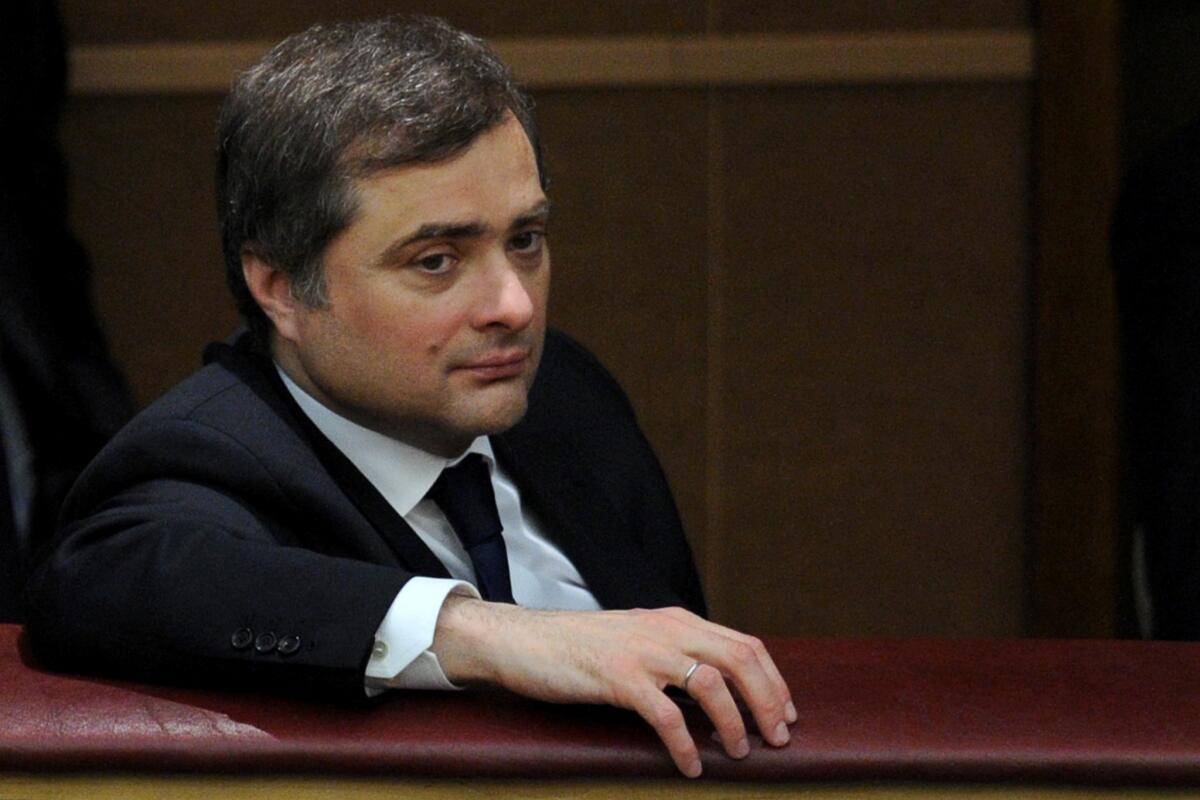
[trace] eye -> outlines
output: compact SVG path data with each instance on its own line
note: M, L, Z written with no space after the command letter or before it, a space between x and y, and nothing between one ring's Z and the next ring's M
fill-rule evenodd
M545 231L532 230L528 230L516 234L510 240L510 247L519 253L526 254L535 254L540 252L546 237Z
M449 271L454 262L453 256L448 253L436 253L428 255L422 257L413 262L415 267L422 272L429 274L442 274Z

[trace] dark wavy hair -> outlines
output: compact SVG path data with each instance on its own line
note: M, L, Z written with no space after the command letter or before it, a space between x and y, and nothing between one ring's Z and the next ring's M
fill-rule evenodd
M514 81L509 70L483 40L455 29L443 20L422 16L400 16L317 26L284 40L237 80L223 106L218 124L217 201L227 279L239 310L260 345L267 343L271 324L250 293L243 276L241 254L248 247L265 262L291 276L294 296L312 307L326 304L321 256L327 244L354 219L358 207L352 182L381 169L412 162L435 162L456 155L511 112L522 125L532 145L543 187L546 179L530 98Z

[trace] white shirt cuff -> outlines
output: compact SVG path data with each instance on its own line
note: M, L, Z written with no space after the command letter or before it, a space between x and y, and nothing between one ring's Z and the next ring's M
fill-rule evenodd
M438 616L446 597L453 593L479 598L478 591L470 584L459 580L418 576L412 578L401 588L376 632L374 644L365 675L365 689L370 697L390 688L417 689L461 689L446 677L435 654L427 649L432 645Z

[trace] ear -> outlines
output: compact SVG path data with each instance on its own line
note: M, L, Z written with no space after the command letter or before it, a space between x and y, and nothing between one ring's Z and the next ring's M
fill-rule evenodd
M244 279L253 298L272 322L277 333L287 340L294 341L297 335L297 316L301 309L301 302L292 296L290 275L273 267L261 258L250 245L242 248L241 261Z

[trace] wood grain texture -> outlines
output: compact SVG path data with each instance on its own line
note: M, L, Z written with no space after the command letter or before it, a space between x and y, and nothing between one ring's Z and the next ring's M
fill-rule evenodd
M761 92L730 94L722 109L726 228L723 279L722 461L720 539L711 555L719 563L755 564L755 570L730 570L714 588L717 606L736 624L824 634L849 631L895 635L1017 635L1022 632L1023 514L1028 273L1025 237L1028 94L1024 89L935 87L884 91Z
M567 88L642 86L688 87L693 86L1018 81L1030 78L1034 69L1033 38L1023 30L979 30L712 37L648 37L497 39L492 44L522 82L532 87ZM272 45L271 41L237 41L219 42L153 43L78 47L73 57L72 92L85 95L224 92L238 73L253 64Z
M724 33L773 32L896 31L936 29L948 30L982 28L1024 28L1030 24L1029 3L1010 0L883 0L839 0L835 3L824 0L709 0L713 29Z
M230 335L238 321L227 289L217 230L214 193L214 128L219 99L215 97L170 98L145 97L71 102L62 120L61 135L70 168L71 226L88 247L93 263L93 296L112 351L128 375L136 399L141 405L149 402L199 366L202 345Z
M608 36L639 34L693 34L703 31L705 0L528 0L500 3L489 0L257 0L251 4L237 0L208 0L201 6L185 0L59 0L72 41L77 45L108 43L203 42L256 39L277 40L316 23L406 13L432 14L446 18L453 24L483 37Z
M1036 148L1036 339L1033 396L1035 443L1033 473L1031 608L1030 633L1045 636L1112 636L1115 628L1117 500L1117 340L1113 283L1107 234L1119 178L1117 2L1109 0L1082 6L1061 0L1040 4L1042 55Z
M545 145L554 209L550 240L554 264L550 308L550 320L591 346L627 390L644 428L666 470L687 530L701 564L706 557L705 483L705 398L707 326L706 309L706 175L696 166L706 163L705 98L699 91L648 91L542 92L536 96Z

